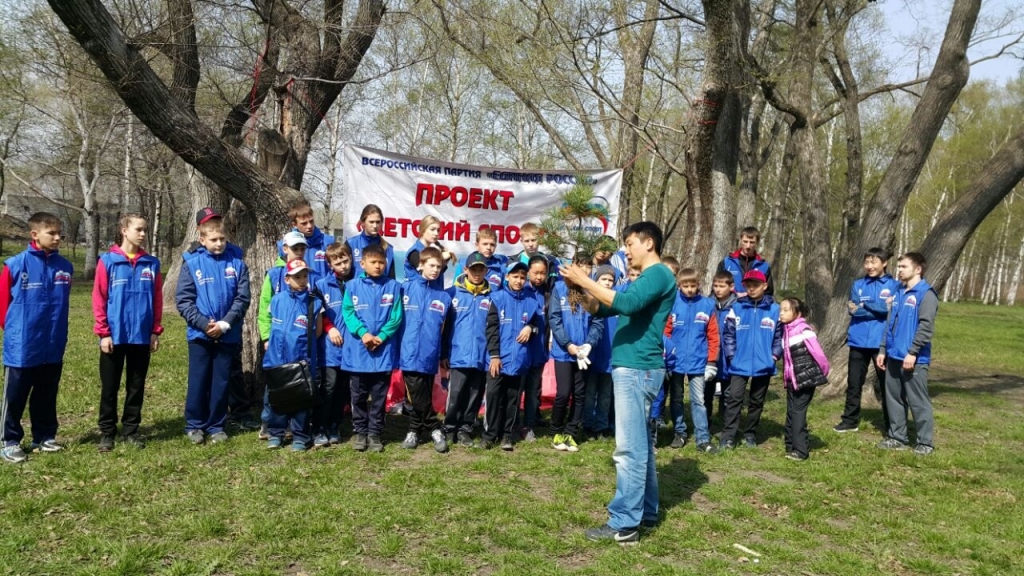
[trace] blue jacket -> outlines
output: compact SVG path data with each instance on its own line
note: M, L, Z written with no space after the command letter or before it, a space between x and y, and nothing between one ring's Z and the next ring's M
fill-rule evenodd
M442 354L442 358L448 359L450 368L486 370L489 361L485 338L487 317L491 302L491 293L489 287L487 292L475 295L466 289L464 275L456 279L454 285L446 291L452 297L450 310L445 332Z
M403 283L403 320L400 332L400 361L399 366L401 370L430 374L437 374L441 351L442 334L451 303L451 295L434 287L421 276L416 276Z
M311 294L309 290L298 292L288 289L277 294L272 298L270 310L272 319L269 341L262 364L265 369L306 359L310 364L312 375L316 376L318 363L317 356L318 352L315 343L310 349L308 345L310 324L315 338L316 319L323 311L322 301ZM309 304L311 298L313 302L313 317L309 318Z
M323 296L326 305L324 311L325 318L340 332L345 339L353 337L347 333L342 312L343 297L345 292L345 282L332 273L326 277L318 280L316 286ZM333 345L327 336L326 328L324 334L320 339L324 345L318 347L318 352L323 352L320 365L335 368L340 368L342 364L342 347Z
M911 290L901 286L896 293L886 324L885 337L885 352L887 358L901 361L916 349L917 364L930 364L931 346L931 336L934 318L928 318L929 323L927 341L914 344L923 319L920 314L921 307L926 297L935 298L937 308L937 296L933 288L923 278Z
M350 238L346 241L352 252L352 278L358 278L363 271L361 266L362 252L366 247L372 244L380 244L382 239L381 236L368 236L363 232ZM389 243L386 250L386 267L384 275L393 279L395 278L394 259L394 252L393 248Z
M667 336L663 336L664 355L665 363L665 369L666 373L672 373L675 369L678 356L678 352L675 347L675 343Z
M385 338L382 345L370 352L361 341L362 334L368 333L380 336L386 326L393 320L396 307L399 316L401 312L401 287L395 280L384 277L372 278L363 274L357 278L346 283L343 299L343 314L345 318L346 333L343 344L342 370L359 373L373 373L390 372L397 368L398 360L397 325L393 336ZM350 313L352 318L366 330L362 333L357 332L350 320Z
M222 254L214 255L207 251L205 247L199 246L183 254L183 263L176 289L177 309L187 323L187 340L209 340L205 333L209 320L224 321L231 325L231 329L218 340L224 343L241 343L243 321L251 299L248 269L241 257L241 249L229 243Z
M733 306L737 299L735 293L730 293L725 302L719 302L715 299L715 306L720 336L720 344L721 348L718 358L716 380L724 382L727 382L729 377L729 363L725 352L724 337L726 326L726 320Z
M598 344L592 351L589 357L591 361L590 371L600 373L611 373L612 369L611 358L613 337L617 328L618 316L610 316L600 319L604 324L602 336ZM618 284L613 288L616 292L620 292L625 289L628 285L624 284Z
M507 256L495 253L487 261L488 270L486 274L486 278L491 287L491 291L497 291L503 287L505 275L505 269L509 260ZM460 277L464 273L463 264L461 261L456 268L455 276Z
M703 374L710 358L717 360L719 350L709 350L708 329L710 322L717 322L715 299L699 295L689 299L679 291L670 316L672 328L670 339L677 352L673 372L683 374Z
M536 297L524 290L514 292L506 288L492 293L486 328L487 347L490 358L500 358L502 365L501 374L513 376L523 375L531 366L531 360L529 352L529 343L521 344L516 341L518 334L526 325L537 329L542 310ZM530 340L541 339L539 331L531 335Z
M879 277L870 277L866 276L855 281L851 287L849 300L860 306L856 311L851 314L847 343L849 347L876 349L880 346L885 330L885 323L888 312L887 299L894 296L901 286L899 282L886 273Z
M160 261L148 253L140 252L133 265L119 248L107 252L100 257L102 268L106 273L106 286L107 296L105 304L106 324L114 345L131 344L149 346L155 321L154 297L161 298L160 294L155 294L160 274Z
M581 346L585 344L590 344L593 350L600 343L604 330L604 323L593 320L590 314L580 305L574 314L569 301L567 285L563 282L557 282L552 291L548 306L548 320L551 327L553 339L551 347L551 357L558 362L575 362L576 358L568 353L567 349L570 344Z
M546 318L546 314L547 296L543 290L537 290L528 282L524 290L532 297L537 300L538 306L540 313L538 319L538 333L536 337L530 339L528 346L531 367L543 366L549 360L548 343L548 324Z
M741 254L739 249L724 258L720 265L719 269L727 271L733 275L734 279L734 289L738 291L743 291L742 279L745 272L742 264L740 260ZM767 284L766 293L771 296L773 289L773 283L769 263L758 254L755 257L749 260L749 267L747 271L754 270L759 270L766 276Z
M306 238L307 248L304 259L311 270L315 272L321 277L325 277L333 273L328 259L326 254L326 250L329 245L335 242L334 235L324 234L318 227L314 226L312 235ZM285 258L282 240L278 240L277 243L278 254L280 258ZM292 231L298 231L294 227ZM310 285L313 286L312 279Z
M6 367L23 368L62 363L68 337L69 300L73 265L56 251L48 254L33 243L25 250L7 260L5 264L10 280L10 298L4 321L3 350L3 362Z
M776 373L776 358L782 358L782 326L779 320L779 307L767 293L756 305L749 297L739 298L734 304L731 311L727 316L723 340L725 353L728 358L730 375L747 376L770 376Z

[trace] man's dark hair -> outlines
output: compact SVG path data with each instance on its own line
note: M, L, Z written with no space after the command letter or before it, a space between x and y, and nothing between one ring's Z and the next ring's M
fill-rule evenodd
M370 244L365 247L362 251L362 258L364 259L371 255L380 257L386 261L386 250L381 245L377 244Z
M760 239L760 233L757 228L752 226L744 227L740 232L740 236L741 238L745 236L749 237L753 237L759 241Z
M663 234L661 230L655 223L648 221L642 221L628 226L623 232L623 241L632 235L636 236L637 240L642 241L650 239L653 243L654 252L660 257L662 252L663 242Z
M907 252L900 257L901 261L903 259L909 260L914 266L919 266L921 269L921 276L924 277L927 267L927 261L924 255L919 252Z
M873 247L864 252L863 258L873 257L878 258L881 262L886 262L891 258L891 253L887 250L883 248L879 247Z

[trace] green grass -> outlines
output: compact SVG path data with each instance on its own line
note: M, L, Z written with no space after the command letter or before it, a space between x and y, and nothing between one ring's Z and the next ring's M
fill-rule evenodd
M945 305L940 310L932 391L936 413L938 450L928 459L876 450L879 434L865 425L858 434L837 435L830 430L842 409L838 401L817 401L811 404L812 456L807 463L784 460L781 436L785 405L774 382L761 426L762 447L713 457L696 455L691 444L682 450L660 449L658 462L664 523L630 548L586 542L581 530L602 523L615 482L611 441L585 443L577 455L555 452L544 443L518 445L514 453L456 450L440 456L427 447L411 452L398 449L406 421L389 418L384 454L356 454L347 445L301 454L265 451L252 433L236 436L226 445L191 447L182 434L182 412L186 370L183 324L173 313L167 314L167 333L151 367L142 427L149 444L142 452L119 445L111 455L96 453L95 422L99 391L96 342L92 335L87 286L80 282L73 295L72 333L59 400L64 454L33 455L24 466L0 465L0 574L192 575L353 574L519 575L526 574L948 574L1017 574L1024 549L1024 459L1019 458L1024 429L1019 423L1024 401L1020 345L1024 309ZM737 542L763 554L756 565L732 544ZM878 421L878 410L865 410Z

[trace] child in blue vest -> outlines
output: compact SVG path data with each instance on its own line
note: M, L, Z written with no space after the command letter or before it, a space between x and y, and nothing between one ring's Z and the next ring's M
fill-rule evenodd
M890 302L901 285L885 271L889 253L881 248L871 248L864 254L863 263L865 276L855 281L851 287L848 309L850 316L847 343L849 347L849 357L846 402L840 423L832 429L838 433L859 431L862 392L869 368L874 365L876 377L875 395L882 401L883 430L888 431L889 418L884 399L885 370L876 366L874 361L882 340Z
M94 283L92 302L95 320L94 332L99 338L100 355L99 364L101 387L98 423L101 435L98 447L100 452L110 452L114 447L118 421L117 406L122 374L125 370L125 400L122 421L122 434L125 442L139 448L145 447L138 433L143 402L145 382L150 362L150 354L158 349L163 306L162 283L159 260L141 249L146 238L147 220L139 214L126 214L120 219L121 244L113 246L98 261Z
M548 311L552 336L551 355L554 362L556 385L556 395L551 417L551 430L554 435L551 447L560 451L578 452L579 448L574 436L581 432L586 390L586 367L590 364L589 355L599 343L603 334L604 324L592 318L584 306L585 294L580 288L566 280L555 283L549 302ZM579 252L573 259L573 263L583 267L589 275L591 257Z
M398 367L397 333L402 323L401 288L396 281L385 276L388 263L386 251L380 244L369 244L362 251L361 267L363 272L347 284L343 300L343 317L347 332L342 345L342 369L350 373L352 415L355 438L353 444L354 450L380 452L384 449L380 436L383 431L386 399L392 371Z
M401 447L414 450L419 443L421 434L429 435L437 452L444 453L449 449L432 401L435 376L439 367L442 337L445 322L451 303L451 295L435 287L437 279L441 277L444 261L440 249L428 246L419 253L417 274L403 283L403 322L400 334L400 365L406 389L407 400L411 408L408 433Z
M722 417L724 413L724 406L730 380L728 364L724 348L724 331L727 317L737 299L734 289L734 282L733 275L726 271L717 272L713 277L712 290L715 300L716 320L719 328L721 348L718 358L716 375L709 381L705 382L704 400L709 422L709 431L714 412L714 398L719 397L718 417Z
M491 287L491 291L495 291L502 288L508 257L496 253L497 243L497 234L493 229L483 228L478 230L476 238L476 251L482 256L487 267L486 278ZM456 277L461 276L465 269L456 268Z
M894 296L886 323L881 347L876 358L876 365L886 369L886 403L890 422L885 439L877 446L889 450L906 450L911 442L907 432L907 410L912 413L916 428L916 444L913 450L916 455L926 456L934 451L934 423L932 406L927 387L931 353L931 345L938 305L937 293L923 277L927 264L925 257L919 252L909 252L900 257L897 267L897 277L902 285Z
M21 420L26 404L30 404L32 435L30 451L57 452L63 447L55 441L58 428L56 401L68 334L69 299L73 268L70 262L58 253L61 240L62 224L55 215L39 211L28 219L31 241L24 251L6 260L0 278L0 326L3 330L3 362L5 369L3 398L3 427L0 442L0 458L7 462L18 463L27 460L21 444L24 435Z
M486 370L489 361L485 337L487 315L490 309L491 297L491 286L486 277L488 268L485 257L477 251L467 255L464 267L465 273L457 277L448 292L452 300L444 337L441 366L450 370L450 376L444 423L446 438L449 443L456 440L464 447L474 447L473 432L483 398Z
M341 369L345 327L342 311L342 305L346 282L351 278L351 251L347 244L336 242L328 246L326 252L332 270L331 274L317 282L316 286L324 298L324 333L320 338L322 345L318 348L320 363L322 367L320 381L321 403L313 408L314 447L320 442L324 445L341 444L341 428L345 407L350 405L351 395L348 373Z
M302 198L288 210L288 217L293 227L292 231L301 233L306 247L302 256L309 268L311 273L315 273L318 278L324 278L332 273L326 251L328 246L336 241L334 236L322 232L315 224L315 215L308 201ZM285 242L282 240L277 243L279 257L288 260L284 250ZM315 280L311 277L310 287L315 285Z
M228 389L233 357L238 354L241 343L243 319L250 304L249 272L241 256L241 249L227 242L221 218L204 216L204 212L214 213L208 207L197 214L200 245L183 254L183 263L176 288L177 309L186 322L189 354L188 385L185 407L186 435L194 445L202 444L207 438L214 443L224 442L229 438L223 430L227 414Z
M730 373L730 379L720 448L731 449L735 447L735 436L740 426L740 417L748 379L750 383L747 426L743 429L745 447L757 448L756 433L771 377L776 373L776 363L782 355L782 328L779 318L779 307L765 291L767 285L764 274L758 270L750 270L745 274L743 282L746 295L737 299L726 319L723 341Z
M711 444L707 411L704 404L705 382L712 380L717 373L717 364L719 353L719 333L714 299L706 297L700 294L696 269L687 268L680 271L676 277L679 290L670 318L670 339L676 352L675 363L670 372L671 409L675 432L671 448L682 448L686 442L686 427L684 415L684 380L688 382L691 414L697 451L707 453L714 453L718 450Z
M440 290L444 290L444 275L447 269L448 263L455 265L457 260L454 254L442 246L438 240L440 234L441 224L440 220L432 215L426 215L419 222L418 231L419 237L406 253L406 259L404 267L404 276L406 280L419 276L421 252L424 248L435 247L441 254L444 261L441 272L438 278L432 282L432 286Z
M322 302L310 289L309 278L309 268L303 259L295 259L287 262L285 280L288 288L275 295L270 302L271 326L269 338L264 344L263 368L268 368L306 360L309 364L312 377L316 380L318 367L316 339L323 331ZM270 437L267 442L267 449L277 449L283 445L286 427L290 430L293 438L292 451L302 452L308 449L310 443L309 410L303 410L288 414L280 413L271 408L267 422Z
M596 347L590 353L591 364L587 371L587 378L583 425L588 436L600 438L610 434L612 430L609 417L612 403L611 353L612 349L612 339L617 326L617 315L597 320L603 324L602 336ZM598 266L593 276L598 284L610 289L614 288L617 274L616 269L609 264Z
M541 410L542 378L544 367L549 359L549 333L547 321L547 302L553 283L549 273L549 258L543 254L536 254L527 261L527 273L528 283L525 290L538 301L541 312L538 327L538 337L530 339L528 346L529 350L530 366L525 375L523 385L524 390L522 438L528 442L536 442L535 428L541 421Z
M300 232L293 230L286 233L280 243L280 249L283 256L278 258L273 267L268 270L264 278L260 293L257 314L257 325L261 341L265 344L269 338L271 327L271 317L270 306L273 296L287 290L287 285L285 280L286 264L291 261L298 259L305 261L308 250L307 240ZM265 389L261 419L261 426L257 437L262 440L266 440L270 437L267 426L270 410L267 395ZM320 277L307 260L310 285L315 286Z
M383 275L388 278L395 279L394 254L393 247L380 235L384 222L383 212L379 207L373 204L367 204L362 210L359 221L361 228L360 234L351 237L346 240L352 253L353 263L353 275L357 280L363 272L362 261L364 250L371 245L380 246L385 255L386 263Z
M539 336L540 315L542 311L536 298L525 290L527 275L527 265L517 260L509 263L505 288L492 294L486 325L487 347L490 359L485 391L486 402L485 415L485 425L481 444L484 449L491 449L500 437L502 450L513 451L513 437L519 405L520 387L523 378L530 366L529 342Z

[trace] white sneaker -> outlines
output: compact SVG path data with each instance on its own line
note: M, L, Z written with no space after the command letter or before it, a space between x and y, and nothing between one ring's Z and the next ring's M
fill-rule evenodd
M413 432L408 432L405 439L401 445L403 449L414 449L418 446L419 442L417 433Z

